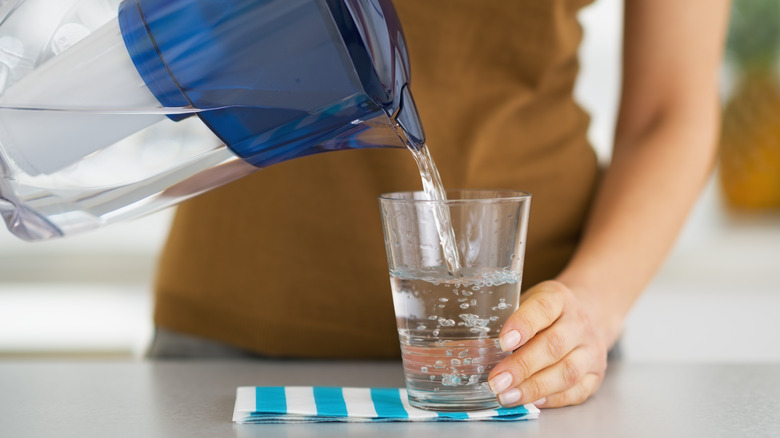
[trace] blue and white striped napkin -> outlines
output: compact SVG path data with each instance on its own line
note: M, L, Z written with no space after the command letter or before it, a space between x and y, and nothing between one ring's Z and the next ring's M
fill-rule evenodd
M436 412L414 408L409 405L406 389L392 388L310 387L291 386L287 387L238 387L233 417L234 422L243 424L266 423L365 422L440 421L512 421L534 419L538 418L539 409L530 404L524 406L465 412Z

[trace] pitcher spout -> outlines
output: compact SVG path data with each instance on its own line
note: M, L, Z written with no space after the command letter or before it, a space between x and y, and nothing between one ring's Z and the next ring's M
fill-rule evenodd
M425 136L416 106L408 85L405 85L402 90L400 106L393 117L398 126L398 133L402 140L409 148L420 149L425 143Z

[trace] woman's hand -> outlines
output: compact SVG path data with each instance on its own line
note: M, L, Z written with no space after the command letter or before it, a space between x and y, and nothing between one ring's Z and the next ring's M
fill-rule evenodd
M571 260L555 281L542 282L522 295L520 307L503 326L501 336L502 348L513 353L491 371L489 383L503 405L510 406L535 402L538 406L555 407L581 403L596 391L602 382L606 368L607 348L614 342L633 303L661 265L684 221L713 167L717 146L719 73L728 20L729 0L631 0L624 4L624 33L621 100L610 166L603 176L580 242Z
M514 351L511 355L498 364L490 373L489 382L492 391L497 394L500 403L505 406L515 406L532 402L539 407L558 407L582 403L598 389L604 377L607 365L607 346L595 326L593 318L585 306L566 285L557 281L545 281L523 293L519 307L506 321L500 333L501 348L505 351Z

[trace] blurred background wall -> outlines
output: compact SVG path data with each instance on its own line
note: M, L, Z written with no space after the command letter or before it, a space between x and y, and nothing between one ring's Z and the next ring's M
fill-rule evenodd
M630 315L622 341L627 361L780 361L780 242L780 214L777 208L733 208L724 195L718 172L713 175L667 262ZM29 357L97 357L140 358L152 332L150 294L156 260L170 224L172 209L138 220L55 242L23 243L4 230L0 230L0 358ZM582 50L583 73L575 93L592 115L591 139L602 161L608 161L618 97L622 2L618 0L599 0L581 14L586 37ZM738 68L724 64L723 95L725 101L735 94ZM774 126L780 126L780 112L774 112ZM734 0L771 3L777 0ZM738 140L749 134L735 135Z

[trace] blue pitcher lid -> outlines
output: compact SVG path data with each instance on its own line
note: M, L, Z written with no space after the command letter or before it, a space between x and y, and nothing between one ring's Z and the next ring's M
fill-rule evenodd
M350 123L382 110L391 116L401 105L401 89L409 77L405 51L400 55L395 42L383 44L392 48L379 50L381 35L388 41L393 29L397 38L403 39L394 9L386 1L289 0L123 0L119 10L119 22L125 44L136 67L149 89L164 107L187 107L203 110L195 113L237 155L256 165L266 165L290 155L305 155L304 149L320 136L324 138L340 130L355 128ZM360 12L363 2L372 7L373 13ZM191 115L178 114L169 116L174 121ZM359 15L357 23L352 17L353 12Z

